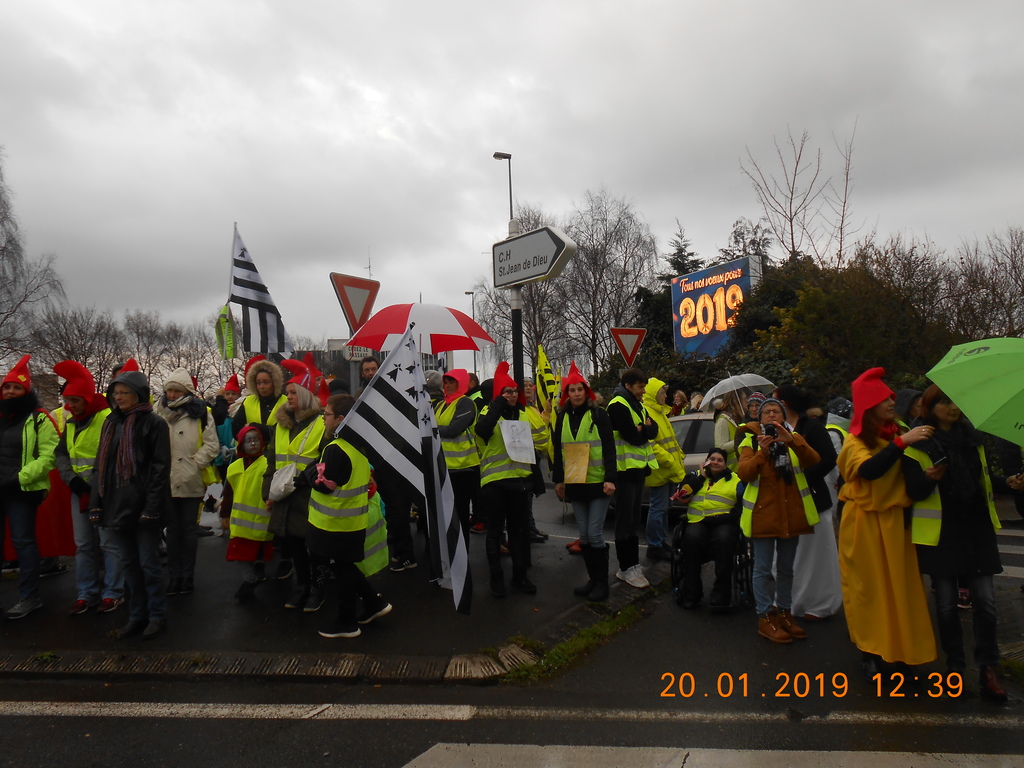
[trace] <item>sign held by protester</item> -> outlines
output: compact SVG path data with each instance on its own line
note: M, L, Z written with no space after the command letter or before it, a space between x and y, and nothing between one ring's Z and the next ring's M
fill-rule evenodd
M696 354L715 355L725 344L736 321L736 315L753 286L750 258L743 258L671 279L673 333L675 350L682 354Z

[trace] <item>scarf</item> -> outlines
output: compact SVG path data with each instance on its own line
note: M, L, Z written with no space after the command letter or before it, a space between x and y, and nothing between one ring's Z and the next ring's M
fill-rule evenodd
M99 474L98 491L101 499L105 493L107 463L113 442L118 420L123 421L122 435L117 450L115 473L116 487L124 487L137 472L135 447L136 439L136 423L140 414L153 413L152 405L147 402L138 404L127 411L121 413L121 419L109 418L103 422L97 459L98 466L102 469Z

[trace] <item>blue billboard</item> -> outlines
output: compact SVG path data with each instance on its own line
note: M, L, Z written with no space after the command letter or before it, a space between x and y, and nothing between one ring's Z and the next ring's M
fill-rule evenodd
M673 320L673 334L676 351L686 355L696 353L714 356L726 342L734 325L737 311L752 288L749 258L743 258L673 279L671 284Z

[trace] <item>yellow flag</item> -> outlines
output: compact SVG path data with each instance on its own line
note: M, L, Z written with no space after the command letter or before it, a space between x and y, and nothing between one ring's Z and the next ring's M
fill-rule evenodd
M537 363L535 375L536 393L539 410L544 411L552 410L557 403L558 395L557 384L552 370L542 345L538 345Z

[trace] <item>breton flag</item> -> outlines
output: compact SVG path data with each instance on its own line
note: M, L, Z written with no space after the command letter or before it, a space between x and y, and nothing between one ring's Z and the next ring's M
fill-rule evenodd
M266 286L240 236L236 226L234 231L230 301L239 304L242 309L242 347L247 352L264 354L277 353L287 358L292 355L292 346L285 330L281 316L274 303Z
M344 420L339 436L363 452L373 466L388 465L396 475L407 480L420 508L427 511L432 562L438 566L440 585L452 590L457 612L468 614L470 610L472 585L468 562L468 548L454 506L454 496L418 351L409 328L381 365Z

